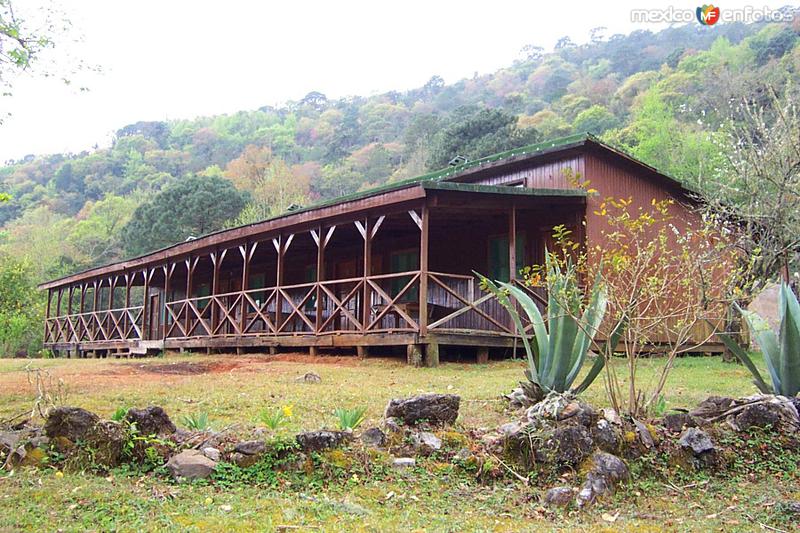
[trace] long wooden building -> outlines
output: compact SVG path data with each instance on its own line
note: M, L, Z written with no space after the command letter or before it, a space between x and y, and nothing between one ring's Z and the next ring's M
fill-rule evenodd
M480 289L474 271L499 279L515 279L520 266L541 263L554 226L565 224L585 247L602 242L602 220L594 214L595 204L607 197L631 197L642 206L654 199L674 198L675 219L694 219L689 193L676 181L585 134L516 150L294 211L255 224L217 232L136 258L102 266L40 285L49 294L43 343L58 353L72 355L138 354L171 349L271 350L304 347L312 352L331 347L356 348L361 355L376 346L404 346L430 364L437 364L440 346L477 346L478 358L486 358L488 349L514 346L515 331L506 311L492 297ZM573 177L589 180L599 194L589 196ZM531 290L544 307L544 288Z

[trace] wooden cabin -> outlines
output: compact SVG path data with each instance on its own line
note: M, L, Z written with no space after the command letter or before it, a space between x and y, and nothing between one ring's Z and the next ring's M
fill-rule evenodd
M49 292L43 344L56 352L69 355L145 354L149 351L199 349L232 351L294 349L354 348L362 356L372 347L401 346L431 365L437 364L440 346L476 347L479 359L486 359L489 349L514 347L517 341L509 316L496 300L480 289L474 272L484 273L494 279L516 279L520 266L541 263L554 225L566 224L584 247L601 242L601 221L593 212L603 197L630 197L644 206L654 199L675 198L676 219L693 217L688 192L674 180L585 134L513 151L287 213L259 223L214 233L139 257L95 268L40 285ZM598 195L588 195L570 176L589 180ZM531 289L543 307L546 301L545 289Z

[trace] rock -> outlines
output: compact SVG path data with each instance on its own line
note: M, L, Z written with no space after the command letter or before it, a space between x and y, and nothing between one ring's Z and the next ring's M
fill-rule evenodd
M93 461L97 464L108 467L114 467L121 464L126 445L128 441L128 436L121 424L111 421L104 420L98 422L87 435L85 441L87 447L92 450Z
M613 409L609 408L601 409L601 413L604 419L610 423L614 425L621 426L622 424L622 420L618 413Z
M259 461L260 457L259 455L248 455L237 452L232 452L229 457L230 462L231 462L242 468L246 468L251 466L255 464Z
M130 409L125 417L128 422L135 425L138 431L142 435L168 435L176 432L176 427L164 410L164 409L158 406L150 406L140 409L134 408Z
M387 431L394 433L403 431L403 429L397 419L393 417L385 418L383 424Z
M695 427L690 427L684 431L679 440L679 444L682 448L690 450L697 456L705 453L714 451L715 447L713 442L707 433L700 429Z
M378 428L374 427L366 430L361 434L361 441L366 446L374 448L382 448L386 446L387 438L384 432Z
M568 466L574 466L590 455L594 445L591 436L584 426L569 426L557 427L552 433L535 452L537 460Z
M319 451L332 448L338 447L351 437L350 433L339 431L320 430L298 434L296 437L297 442L305 452Z
M34 437L29 440L29 444L33 447L45 447L50 444L50 438L43 435L41 436Z
M237 443L234 448L234 452L250 456L256 455L260 455L264 453L266 449L266 443L261 440L254 440L250 441L246 441Z
M523 430L523 424L516 422L510 422L500 426L497 430L500 434L507 438L513 438Z
M204 447L201 451L206 457L215 462L219 462L221 458L221 453L219 449L212 447Z
M411 468L416 465L416 460L413 458L395 458L392 462L392 467L399 469Z
M591 504L601 498L611 495L619 483L630 479L630 472L624 461L614 455L603 452L595 452L591 459L591 466L586 479L577 496L577 503L581 507Z
M421 432L413 434L412 438L413 446L418 453L429 454L439 450L442 448L442 441L437 436L430 432Z
M702 402L693 410L689 414L694 417L707 421L711 419L722 415L735 405L735 401L731 398L728 397L712 396Z
M779 509L786 514L791 515L800 515L800 501L788 501L779 503Z
M473 455L470 449L465 447L460 449L453 457L454 460L461 461L465 461L469 459Z
M728 418L728 422L738 431L746 431L754 427L762 428L769 426L776 430L793 432L800 429L800 419L792 401L784 397L766 396L756 402L745 406L739 411Z
M318 374L314 372L309 372L299 377L294 380L298 382L313 383L320 383L322 380Z
M652 434L646 425L636 419L632 419L637 431L638 436L640 441L646 448L650 448L654 447L655 443L654 439Z
M185 450L170 458L166 465L166 467L177 481L186 480L204 479L209 477L213 473L217 463L207 457L201 452L197 450Z
M512 439L510 436L505 436L497 432L489 432L480 436L480 440L487 451L496 452L501 452L504 446L504 443L510 440L518 444L523 440L517 437Z
M52 438L59 437L63 437L68 439L73 442L84 440L100 419L98 416L84 409L75 407L57 407L50 410L44 429L48 437Z
M567 507L574 499L575 493L571 487L555 487L546 491L542 501L543 501L544 505L551 507Z
M430 393L403 399L393 399L388 403L385 413L385 418L395 417L401 420L407 425L414 425L421 421L425 421L432 425L442 425L453 424L457 418L460 404L460 396L451 394L441 394Z
M689 413L678 412L668 414L663 417L661 424L666 430L672 433L680 433L686 428L697 427L697 420Z
M596 446L606 452L615 453L620 449L621 441L621 436L618 429L612 426L606 418L600 418L591 429L592 438Z
M0 431L0 453L7 453L10 451L15 449L20 441L24 432L22 431Z
M534 403L528 397L525 392L520 386L514 389L507 395L502 396L509 401L509 406L513 409L517 409L526 408L532 405Z

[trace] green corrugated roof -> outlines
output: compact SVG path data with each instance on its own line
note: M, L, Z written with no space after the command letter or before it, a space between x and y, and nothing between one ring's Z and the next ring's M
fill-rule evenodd
M589 195L585 190L579 189L530 188L524 187L495 186L470 183L453 182L443 181L439 182L435 181L429 181L420 184L424 189L478 193L509 195L519 196L540 197L585 197Z

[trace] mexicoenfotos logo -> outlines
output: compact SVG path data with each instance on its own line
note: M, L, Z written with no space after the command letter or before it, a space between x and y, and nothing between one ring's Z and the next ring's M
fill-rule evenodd
M720 15L720 8L712 5L704 5L696 8L696 16L699 23L703 25L711 26L718 22Z

